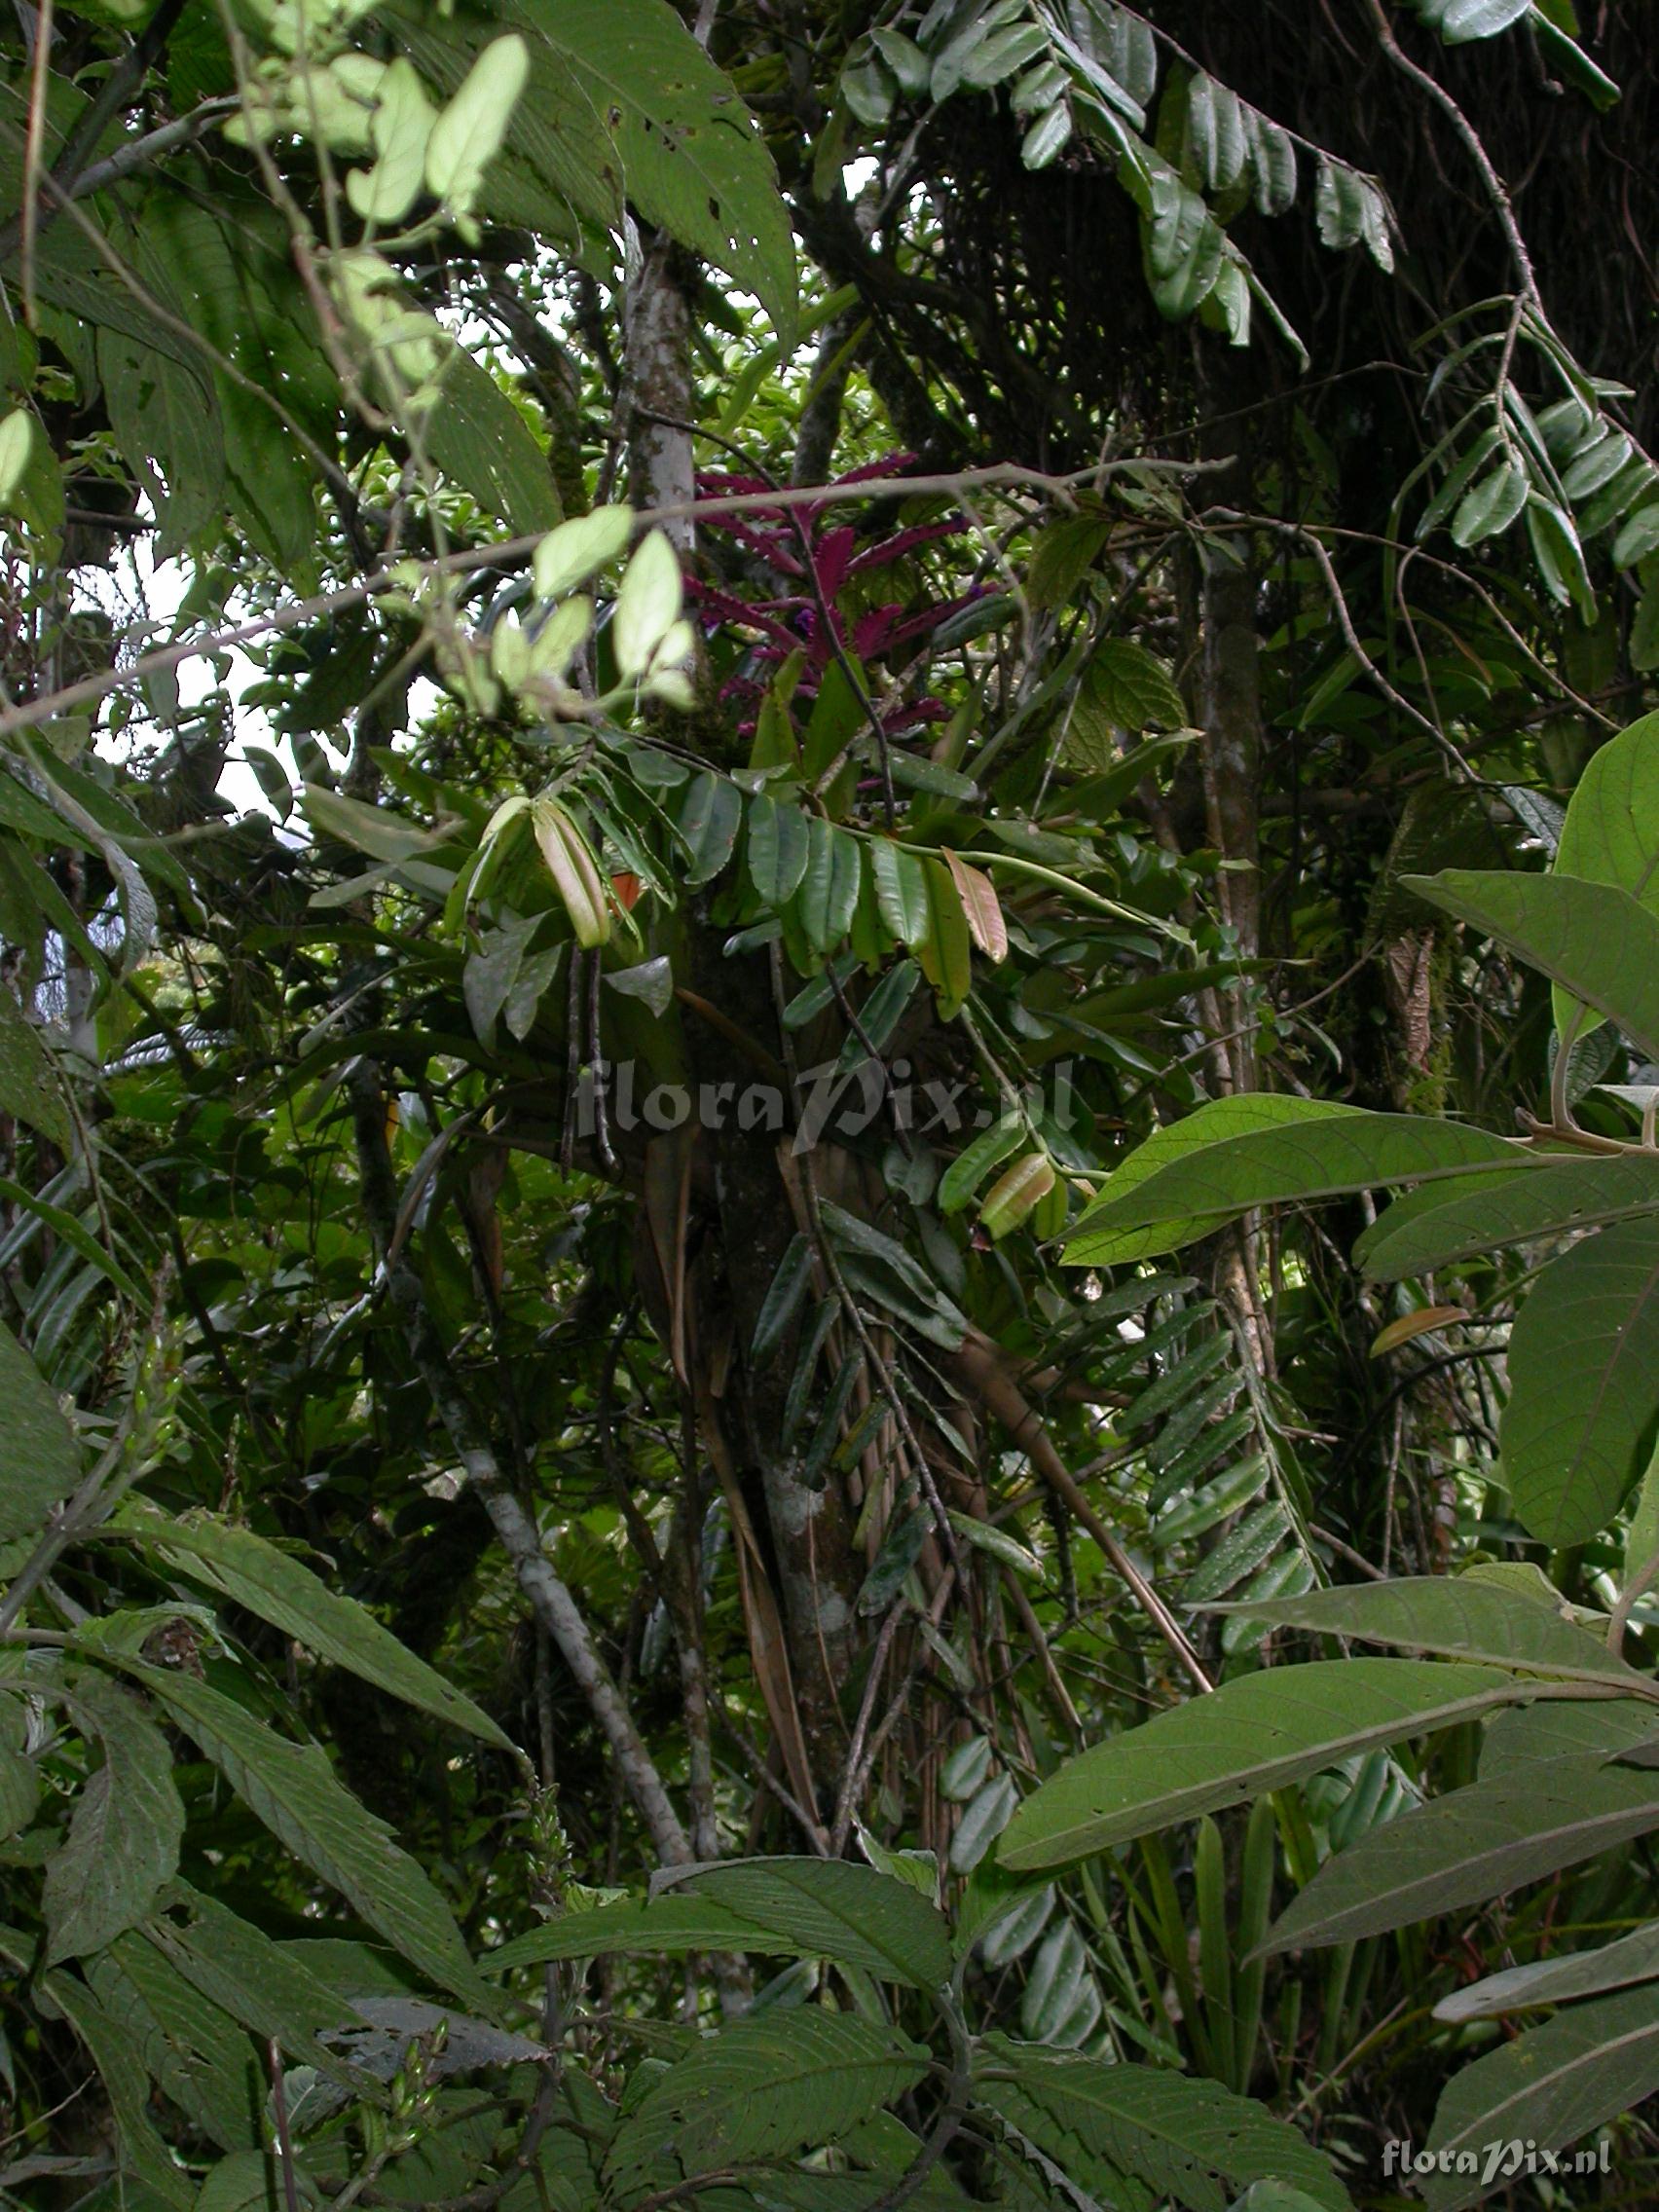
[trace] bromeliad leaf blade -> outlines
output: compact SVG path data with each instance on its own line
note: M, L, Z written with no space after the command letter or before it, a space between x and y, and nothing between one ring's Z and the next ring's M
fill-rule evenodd
M1111 1177L1065 1245L1072 1264L1104 1265L1164 1253L1240 1213L1271 1203L1317 1198L1396 1182L1419 1182L1466 1173L1471 1167L1513 1162L1515 1143L1461 1124L1419 1117L1371 1113L1323 1101L1257 1098L1211 1102L1176 1125L1186 1139L1178 1147L1161 1130ZM1251 1126L1239 1108L1256 1109Z
M1002 1838L998 1856L1004 1867L1023 1874L1060 1866L1182 1819L1241 1802L1331 1765L1353 1752L1446 1726L1538 1693L1541 1686L1494 1667L1409 1660L1360 1659L1309 1664L1244 1677L1090 1750L1064 1766L1022 1804Z
M1540 1275L1511 1329L1508 1357L1512 1390L1498 1426L1501 1462L1518 1517L1539 1540L1555 1545L1584 1542L1599 1531L1618 1508L1646 1460L1644 1447L1659 1405L1659 1216L1617 1223L1561 1255Z
M1436 906L1501 942L1580 1000L1612 1021L1651 1058L1659 1058L1659 919L1626 890L1559 874L1543 875L1446 869L1433 877L1403 876L1400 883Z

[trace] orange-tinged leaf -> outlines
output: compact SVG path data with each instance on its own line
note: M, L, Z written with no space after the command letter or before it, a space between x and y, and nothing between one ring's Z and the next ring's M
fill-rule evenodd
M1465 1309L1458 1306L1440 1305L1420 1309L1400 1317L1386 1325L1378 1335L1371 1346L1370 1357L1379 1357L1422 1334L1455 1323L1465 1322L1469 1317Z
M940 853L955 883L973 940L996 964L1007 958L1008 931L998 896L989 876L962 861L946 847Z

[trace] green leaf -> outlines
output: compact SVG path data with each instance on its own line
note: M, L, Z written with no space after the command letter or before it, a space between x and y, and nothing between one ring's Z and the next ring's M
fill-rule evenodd
M1556 1607L1493 1582L1465 1575L1456 1577L1404 1577L1383 1582L1327 1589L1258 1604L1209 1608L1226 1612L1242 1611L1267 1623L1428 1654L1478 1661L1561 1678L1615 1685L1628 1691L1644 1686L1646 1677L1609 1652L1604 1640L1567 1618Z
M935 1907L906 1885L854 1862L790 1858L761 1858L743 1862L669 1869L653 1877L653 1899L680 1894L726 1907L768 1936L785 1938L779 1947L865 1968L878 1976L928 1991L936 1990L950 1978L951 1957L948 1927Z
M737 1911L699 1896L681 1897L670 1893L646 1899L617 1899L587 1910L570 1910L488 1953L479 1964L491 1973L546 1962L606 1956L676 1956L695 1952L727 1950L787 1957L822 1956L819 1944L781 1929L759 1927Z
M1514 462L1502 461L1466 494L1453 517L1450 534L1457 547L1467 550L1507 529L1527 506L1531 482L1525 468Z
M1540 1540L1559 1546L1586 1541L1611 1520L1645 1462L1654 1419L1659 1413L1659 1216L1614 1224L1557 1258L1539 1276L1511 1329L1508 1351L1511 1392L1499 1422L1501 1467L1519 1519Z
M557 523L563 510L549 464L519 411L484 366L459 348L443 369L438 402L424 421L423 435L427 453L445 476L469 494L487 515L500 519L514 534L527 535Z
M1587 1757L1535 1763L1514 1777L1478 1781L1378 1826L1329 1858L1268 1934L1263 1952L1349 1941L1484 1901L1659 1826L1659 1778Z
M1528 14L1532 0L1421 0L1420 11L1448 45L1490 38L1512 26Z
M936 1196L939 1212L947 1216L966 1208L993 1167L1029 1140L1023 1122L1010 1114L998 1118L972 1139L941 1175Z
M63 1842L47 1864L43 1895L48 1965L99 1949L147 1915L161 1888L175 1873L185 1814L172 1781L172 1757L165 1738L134 1697L90 1672L79 1678L70 1696L78 1723L100 1740L104 1755L76 1803Z
M226 1696L191 1677L124 1657L118 1662L151 1691L265 1825L320 1877L339 1891L413 1966L479 2010L488 2012L492 2002L446 1905L420 1867L391 1841L391 1831L345 1790L318 1745L288 1743Z
M799 893L799 916L809 943L820 953L829 954L841 943L851 927L861 886L863 862L861 842L847 831L815 815L808 824L808 856Z
M743 818L742 795L727 778L702 770L691 779L678 826L689 853L683 880L687 890L701 888L721 872L732 855Z
M57 1399L34 1361L6 1327L0 1323L0 1398L7 1408L4 1441L0 1443L0 1542L40 1533L50 1509L69 1495L81 1479L80 1451Z
M1435 2018L1455 2024L1474 2019L1501 2017L1516 2010L1559 2003L1659 1977L1659 1922L1653 1922L1599 1948L1560 1957L1544 1958L1489 1975L1443 1998L1435 2007Z
M1536 1693L1539 1686L1493 1668L1440 1662L1365 1659L1312 1663L1242 1677L1088 1751L1064 1766L1021 1805L1001 1843L1000 1863L1018 1873L1062 1866L1179 1820L1239 1803L1335 1764L1354 1752L1450 1725Z
M424 166L427 188L457 215L471 215L486 169L501 148L512 111L528 84L530 54L523 37L510 33L492 40L477 56L467 75L434 122L425 140Z
M1090 659L1085 681L1088 693L1116 725L1132 734L1152 728L1180 729L1188 720L1185 703L1166 667L1142 646L1130 641L1112 639L1101 643Z
M331 1589L299 1561L249 1530L193 1512L173 1520L140 1503L130 1503L116 1517L111 1532L188 1565L188 1570L315 1653L406 1703L512 1754L515 1747L495 1721L400 1642L361 1604Z
M942 861L929 857L924 863L928 906L928 926L925 938L914 947L915 956L928 981L933 985L942 1018L950 1019L965 1002L972 984L972 942L964 903L953 876Z
M1621 1157L1564 1159L1520 1171L1474 1176L1451 1186L1429 1186L1387 1209L1355 1244L1355 1257L1372 1279L1385 1281L1419 1274L1514 1245L1659 1211L1659 1157L1631 1153Z
M1558 2150L1591 2129L1631 2112L1659 2085L1659 2009L1649 1989L1639 1988L1622 1995L1572 2009L1486 2055L1455 2076L1441 2097L1427 2146L1431 2152L1472 2153L1475 2171L1427 2174L1422 2183L1430 2212L1459 2212L1500 2184L1489 2171L1488 2147L1515 2139Z
M1315 215L1320 240L1329 248L1343 251L1362 242L1384 273L1393 271L1393 251L1386 207L1380 192L1368 177L1339 162L1322 157L1315 182Z
M148 2120L152 2092L145 2065L129 2034L100 2007L83 1981L58 1970L44 1974L39 1987L68 2021L92 2057L116 2122L125 2158L141 2185L172 2212L192 2212L196 2194L191 2182L176 2164Z
M1493 871L1446 870L1432 877L1404 876L1401 884L1434 905L1507 945L1530 964L1610 1019L1651 1058L1659 1058L1659 919L1625 890L1562 875L1504 874Z
M1644 717L1599 749L1587 763L1567 806L1553 865L1555 874L1617 886L1641 903L1649 914L1659 917L1659 712ZM1582 1037L1599 1025L1559 983L1553 993L1556 1025L1563 1037Z
M651 529L640 542L626 568L613 611L611 637L618 672L624 680L631 681L641 676L682 613L682 580L679 554L664 531Z
M532 39L534 78L523 106L573 135L590 171L609 172L645 219L665 230L758 296L784 344L793 339L797 313L797 273L793 237L765 146L730 82L706 55L665 0L500 0L494 18L523 29ZM559 190L565 180L550 174L548 183Z
M657 2159L670 2151L687 2177L750 2161L780 2158L840 2138L913 2086L928 2070L927 2048L863 2019L810 2006L760 2012L739 2020L708 2039L652 2082L622 2120L605 2164L605 2185L623 2198L647 2183Z
M1041 2053L995 2035L975 2074L979 2097L1098 2202L1137 2201L1109 2177L1132 2176L1158 2203L1171 2198L1195 2212L1221 2212L1236 2191L1259 2180L1289 2181L1328 2212L1343 2212L1350 2200L1325 2158L1289 2125L1266 2113L1261 2105L1217 2083L1158 2068ZM1078 2169L1078 2150L1104 2172Z
M881 919L894 938L908 949L914 950L927 940L932 918L928 877L923 855L885 837L878 837L871 842L870 853L877 903Z
M777 801L761 792L751 798L748 811L747 862L751 879L763 905L775 913L794 895L806 872L810 851L807 818L793 801Z
M1096 1266L1161 1254L1203 1235L1238 1213L1269 1204L1311 1199L1391 1183L1422 1182L1456 1174L1479 1163L1516 1160L1516 1145L1462 1124L1401 1115L1377 1114L1325 1101L1257 1095L1211 1101L1180 1123L1158 1131L1113 1174L1072 1233L1064 1251L1069 1264Z

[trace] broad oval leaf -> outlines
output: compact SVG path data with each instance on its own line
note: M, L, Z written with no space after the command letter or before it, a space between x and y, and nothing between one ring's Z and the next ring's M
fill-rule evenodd
M1559 874L1539 875L1472 870L1446 870L1431 877L1403 875L1401 883L1430 903L1507 945L1530 964L1610 1019L1651 1058L1659 1059L1659 919L1625 890Z
M1567 806L1553 866L1557 874L1617 886L1639 901L1649 913L1659 916L1659 712L1643 717L1601 748L1589 758ZM1559 983L1553 993L1558 1031L1582 1036L1599 1024Z
M1015 1872L1040 1871L1066 1864L1180 1820L1239 1803L1336 1763L1354 1752L1450 1725L1539 1692L1541 1685L1492 1667L1412 1660L1360 1659L1314 1663L1243 1677L1094 1748L1065 1765L1021 1805L1001 1841L1000 1862Z
M43 1528L49 1511L75 1489L81 1474L81 1453L57 1398L35 1362L5 1325L0 1323L0 1392L6 1407L5 1436L0 1446L0 1541L36 1535Z
M1511 1391L1498 1427L1502 1468L1518 1517L1538 1539L1556 1546L1587 1541L1616 1513L1645 1462L1644 1445L1659 1408L1659 1216L1615 1224L1558 1257L1539 1276L1511 1329L1508 1351Z

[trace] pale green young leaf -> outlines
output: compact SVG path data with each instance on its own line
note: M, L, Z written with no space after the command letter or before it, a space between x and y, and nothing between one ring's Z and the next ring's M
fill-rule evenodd
M682 611L682 584L679 555L664 532L652 530L641 542L626 569L612 617L612 644L619 674L628 682L642 675Z
M415 69L405 56L393 57L380 80L376 107L370 121L370 139L377 158L372 169L349 171L346 182L347 197L355 213L364 221L386 226L401 222L415 203L423 184L428 142L437 115Z
M491 41L431 127L424 150L427 188L458 216L470 216L486 170L502 146L513 111L529 76L529 52L524 39L513 31Z
M607 505L559 525L540 540L534 555L533 571L535 596L546 601L560 597L624 553L633 534L635 519L633 509L626 505Z
M1041 1871L1070 1863L1177 1821L1240 1803L1373 1747L1430 1732L1539 1693L1540 1685L1500 1669L1458 1663L1365 1658L1309 1664L1242 1677L1102 1743L1067 1763L1021 1805L1001 1841L1001 1864L1016 1872Z

